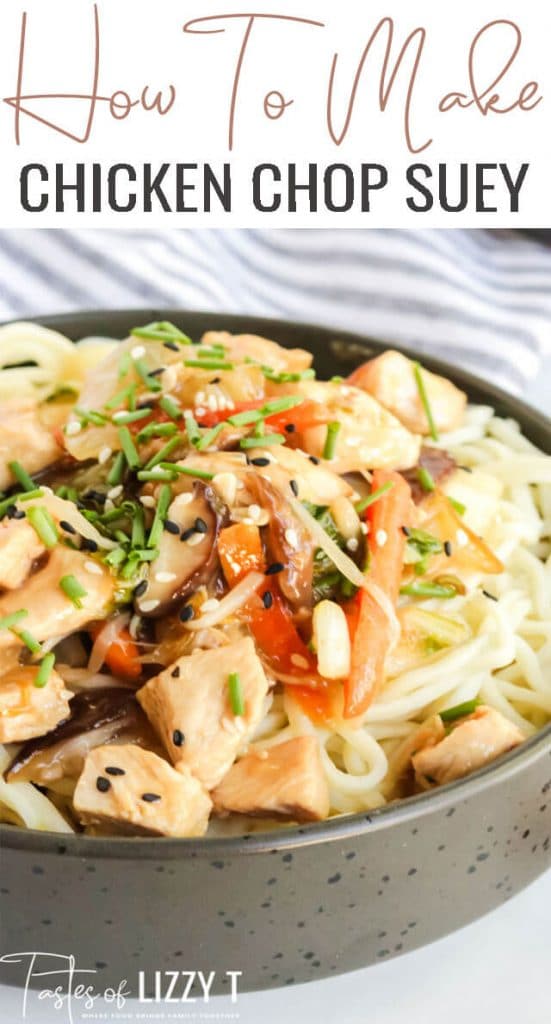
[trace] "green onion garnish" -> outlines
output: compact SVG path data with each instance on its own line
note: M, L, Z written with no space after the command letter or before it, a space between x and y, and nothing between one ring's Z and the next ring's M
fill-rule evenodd
M192 344L192 340L174 325L166 320L161 322L154 322L143 327L138 327L131 330L131 335L145 340L176 341L183 345L187 345Z
M417 470L417 477L423 491L428 493L434 491L436 486L433 478L429 471L425 467L419 466Z
M245 706L243 690L239 674L235 672L229 675L228 679L228 683L230 703L232 711L235 716L243 716L245 713Z
M73 574L69 574L61 578L59 582L59 586L66 596L78 609L82 608L82 598L87 597L87 591Z
M255 423L278 413L286 411L304 402L303 396L283 396L268 402L258 409L246 410L229 417L227 422L235 426L243 426Z
M41 662L37 674L34 680L34 685L38 688L44 688L48 683L55 661L55 653L47 653Z
M167 469L175 474L186 475L207 481L214 479L214 474L200 469L188 466L184 466L174 463L161 463L161 469ZM141 477L139 473L137 477Z
M337 421L328 423L326 439L323 452L323 459L330 460L334 459L336 446L337 438L341 428L341 424Z
M161 463L167 460L172 453L181 443L181 437L178 435L167 442L148 462L145 467L146 470L150 470Z
M407 539L408 543L415 547L421 556L440 553L443 551L443 544L441 540L432 534L421 529L413 528L407 529Z
M30 632L23 630L19 631L11 627L11 632L25 645L32 654L36 654L41 652L41 645L33 636Z
M453 586L429 582L414 581L400 588L400 594L413 597L422 598L437 598L448 599L457 596L457 589Z
M133 362L136 370L146 387L153 392L157 392L162 390L162 386L156 378L150 375L147 365L142 359L134 359Z
M445 710L438 713L443 722L451 722L471 714L481 705L481 701L477 699L473 699L473 700L462 703Z
M248 437L241 439L240 444L241 449L248 449L267 446L284 444L286 439L285 436L278 433L274 433L272 434L261 434L256 436Z
M118 368L118 374L119 378L125 377L128 373L131 367L132 363L130 354L127 350L126 352L124 352L119 361Z
M10 461L8 466L12 474L26 492L33 491L36 487L35 483L23 467L18 461Z
M126 552L123 547L119 547L114 549L104 558L104 562L108 565L115 568L121 565L125 561L126 557Z
M181 418L183 414L182 410L175 401L168 396L163 396L159 402L160 407L173 419Z
M309 369L298 372L286 372L278 373L268 366L262 365L261 368L263 373L266 378L276 383L293 383L315 378L316 374L314 369Z
M196 420L191 414L187 414L185 417L186 432L190 443L195 446L200 442L202 436Z
M25 609L21 609L6 616L0 619L0 630L10 629L18 623L24 618L28 616L28 611Z
M142 506L138 504L136 504L133 509L131 542L132 548L139 548L145 546L145 523L144 510Z
M195 360L184 360L184 367L216 370L234 370L234 364L223 360L213 359L199 359Z
M128 428L123 426L119 428L118 433L122 449L129 467L134 470L140 467L140 459L132 437Z
M134 383L117 392L114 396L105 403L103 407L108 410L115 409L124 403L129 401L129 399L135 395L136 384Z
M250 410L244 410L243 412L230 416L227 421L230 424L234 426L244 426L251 425L260 421L264 418L261 409L252 409Z
M83 427L87 426L91 423L96 426L104 426L108 421L108 417L102 413L96 410L85 410L75 407L74 412Z
M112 418L114 423L118 425L133 423L146 418L151 414L152 410L149 406L144 408L133 411L121 411L114 413Z
M44 489L38 488L32 491L29 491L17 496L18 503L24 503L44 496Z
M219 435L226 427L226 422L223 422L216 425L202 435L196 445L198 451L203 451L211 446Z
M422 374L422 369L419 362L414 362L413 367L415 379L420 398L427 420L429 427L430 436L435 441L439 441L439 434L435 424L427 394Z
M387 482L367 496L355 505L355 508L358 514L362 514L367 508L379 500L382 496L390 491L394 486L394 481L387 481Z
M140 482L167 482L174 481L176 477L176 471L172 464L165 464L165 468L157 466L152 470L143 470L138 472L137 477Z
M453 498L448 496L448 500L451 505L458 515L463 516L467 510L466 506L457 500Z
M147 544L148 548L156 548L158 545L162 536L165 521L171 501L172 493L170 486L164 484L160 489L155 515L148 539Z
M169 423L151 423L146 426L138 433L137 438L138 444L153 437L162 437L174 435L179 430L175 423L171 422Z
M126 461L124 453L121 451L116 455L111 468L107 476L107 483L111 486L118 486L122 481L124 473Z
M45 547L51 549L57 544L59 537L56 525L52 517L46 508L39 506L33 506L27 510L27 518Z

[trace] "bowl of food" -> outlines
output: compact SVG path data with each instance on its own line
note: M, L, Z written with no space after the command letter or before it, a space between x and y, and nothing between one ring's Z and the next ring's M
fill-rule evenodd
M237 975L242 991L307 981L383 961L440 937L503 903L551 865L551 613L550 609L551 445L548 419L487 383L431 358L330 329L243 316L140 310L63 316L0 328L0 801L2 857L3 982L25 984L29 949L72 957L101 984L155 996L156 972L214 972L210 992L228 993Z

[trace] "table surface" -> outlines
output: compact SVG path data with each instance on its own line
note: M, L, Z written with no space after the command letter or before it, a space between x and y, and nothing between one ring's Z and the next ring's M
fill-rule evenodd
M127 1002L120 1018L103 1003L90 1012L74 1007L72 1024L101 1020L155 1021L236 1020L240 1024L300 1024L309 1019L315 1024L400 1024L421 1021L425 1024L441 1024L445 1013L445 1024L480 1024L496 1019L502 1024L544 1024L551 1019L549 988L549 958L551 919L551 871L507 904L468 927L422 949L380 965L329 980L262 993L242 995L234 1006L228 997L214 998L208 1005L172 1006L167 1011L133 1001ZM25 1020L29 1024L66 1024L68 1012L37 1001L35 994L29 994ZM0 985L0 1008L2 1020L14 1024L23 1019L22 991ZM549 405L550 358L526 399L543 409Z

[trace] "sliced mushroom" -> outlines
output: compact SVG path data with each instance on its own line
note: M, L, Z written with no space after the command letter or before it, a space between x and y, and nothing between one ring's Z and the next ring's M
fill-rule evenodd
M270 512L270 520L266 530L267 545L270 561L274 563L280 563L283 567L278 577L281 590L290 603L297 609L311 607L312 597L314 553L315 549L311 536L294 514L282 491L271 484L269 480L257 475L249 486L256 489L259 504Z
M227 520L227 511L212 488L201 482L196 482L192 493L178 495L170 505L167 518L170 528L164 530L159 546L159 555L151 565L147 590L135 601L139 614L156 618L165 615L171 605L186 598L192 591L209 580L215 571L218 562L217 549L218 533Z
M445 450L423 445L420 453L418 465L411 469L404 471L403 475L410 485L414 502L418 504L427 496L427 492L420 483L419 476L419 470L425 470L430 474L435 484L439 484L446 480L454 471L457 465L455 459Z
M38 784L48 785L64 777L77 778L82 770L86 756L95 747L109 743L134 743L153 751L159 751L160 745L148 720L135 698L133 693L121 688L104 688L96 690L78 693L69 702L70 716L54 729L43 735L24 744L20 749L4 774L8 781L31 781Z

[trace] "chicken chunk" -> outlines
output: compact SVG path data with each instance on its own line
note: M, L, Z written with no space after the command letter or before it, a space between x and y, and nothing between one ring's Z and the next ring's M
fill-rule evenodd
M482 705L471 715L460 721L444 739L413 754L412 761L417 781L424 787L433 784L442 785L463 777L491 762L498 757L523 742L525 737L518 727L512 723L499 712L487 706Z
M423 405L411 360L397 351L390 350L359 367L349 378L349 382L373 395L381 405L391 412L411 431L425 435L431 432ZM441 432L452 431L461 425L467 401L466 394L460 390L449 380L426 370L422 370L422 377L435 426Z
M267 680L251 639L247 637L225 646L184 656L147 683L136 695L151 722L161 737L174 765L187 767L210 790L218 783L230 768L240 748L251 734L263 716L268 688ZM245 705L245 714L237 717L232 711L228 681L231 672L238 672Z
M234 362L251 359L262 365L268 366L277 373L286 372L300 372L311 367L313 357L310 352L300 349L288 349L271 340L259 336L248 334L241 334L233 335L228 332L220 331L209 331L204 334L201 343L206 346L220 345L224 346L227 357Z
M283 386L288 393L301 394L307 399L321 404L332 420L340 423L333 458L327 466L337 473L361 471L366 469L385 468L406 469L416 464L419 456L421 440L419 436L411 433L389 412L370 395L356 387L336 382L303 381ZM327 435L327 425L314 425L299 434L300 446L310 455L322 458Z
M327 466L313 464L304 452L281 445L274 445L266 449L259 448L249 451L250 459L264 458L269 460L268 465L255 468L258 474L269 479L276 486L287 492L291 478L295 480L299 490L299 498L316 505L325 506L331 505L336 498L350 495L353 490L350 485Z
M10 461L19 461L30 474L37 473L61 457L62 452L53 435L41 420L38 404L31 399L4 402L0 414L0 490L14 485L15 480L9 466Z
M161 757L136 745L129 744L116 746L108 745L95 748L87 757L74 793L74 806L82 824L99 825L105 822L119 826L120 830L139 834L184 837L199 836L205 834L212 805L210 798L201 785L186 768L176 771Z
M45 551L44 546L33 528L24 520L8 519L0 522L0 589L14 590L21 586L30 572L33 564Z
M111 609L116 581L111 575L107 567L83 553L58 544L50 553L46 564L27 579L23 586L0 596L0 617L8 616L24 608L28 613L22 624L39 642L63 636L83 628L88 622L106 617ZM61 589L60 581L64 576L74 575L87 592L79 601L80 607L76 606ZM0 632L0 650L13 644L13 635L6 629Z
M0 680L0 742L5 743L21 742L42 735L55 727L63 720L70 716L69 700L73 696L65 687L63 679L53 670L45 687L36 687L35 682L39 666L17 666L8 671Z
M301 822L327 819L330 807L328 786L323 769L317 738L309 735L295 738L263 750L254 750L247 754L234 765L212 793L215 809L220 814L236 813L253 816L272 817Z

